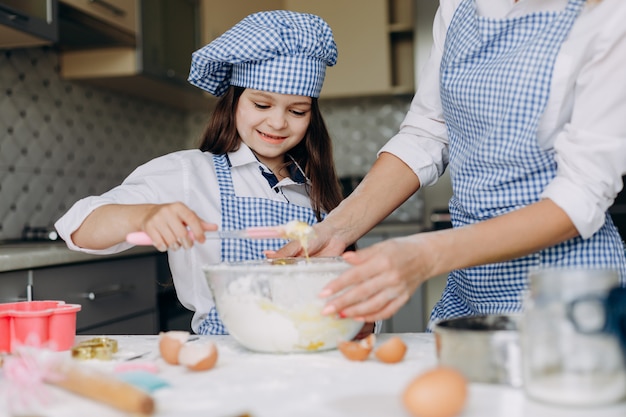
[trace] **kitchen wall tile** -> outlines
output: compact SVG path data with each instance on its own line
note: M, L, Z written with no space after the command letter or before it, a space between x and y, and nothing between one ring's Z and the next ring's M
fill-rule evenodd
M24 225L50 227L76 200L88 195L99 194L117 185L137 166L157 156L177 150L196 147L209 115L203 112L185 112L175 108L61 79L58 74L58 55L53 48L43 47L0 51L0 240L19 238ZM363 176L376 158L376 152L395 132L410 104L410 96L330 100L322 100L320 104L335 146L335 162L341 176ZM392 214L389 219L397 221L421 221L423 208L419 193Z

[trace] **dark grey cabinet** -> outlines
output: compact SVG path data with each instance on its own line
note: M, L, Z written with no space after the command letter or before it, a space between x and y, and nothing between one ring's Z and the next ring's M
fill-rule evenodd
M144 72L148 75L161 78L198 92L197 88L190 86L187 81L189 73L192 53L200 47L200 35L199 4L198 0L153 0L141 2L141 37L140 46Z
M29 279L28 281L29 271L23 270L18 271L0 272L0 303L9 303L27 300L29 289Z
M80 304L82 308L77 315L77 334L156 334L159 330L159 318L157 298L159 256L155 255L144 255L46 267L0 273L0 302L25 301L28 292L32 290L33 300L62 300L69 304Z
M0 0L0 48L16 48L34 46L52 43L57 41L59 30L57 9L58 5L57 0Z

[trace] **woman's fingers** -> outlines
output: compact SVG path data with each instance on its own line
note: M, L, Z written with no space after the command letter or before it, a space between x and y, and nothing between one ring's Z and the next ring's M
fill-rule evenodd
M371 297L356 304L354 304L340 311L340 315L347 317L353 317L362 321L369 322L387 319L394 315L408 300L410 296L406 290L399 294L392 290L380 292Z
M324 312L335 312L339 314L343 317L351 317L366 321L374 321L390 318L409 298L410 294L405 284L396 282L383 273L373 272L371 276L363 277L358 278L366 280L347 288L345 292L341 293L327 303ZM367 264L362 267L367 268Z
M275 251L264 251L265 256L269 259L285 258L290 257L296 257L301 255L302 248L298 241L289 241L286 245Z
M399 243L393 240L389 240L356 252L346 252L343 256L353 267L328 284L319 295L325 297L335 296L330 298L323 310L323 314L330 314L337 313L344 317L351 317L366 321L382 320L390 317L406 303L420 282L419 274L410 263L405 262L407 254L401 253Z
M271 259L289 257L295 257L308 255L311 256L339 256L346 249L347 245L340 241L333 233L332 229L325 227L324 222L314 224L313 228L315 236L307 242L307 251L306 253L298 241L291 241L277 251L269 251L265 252L266 256Z

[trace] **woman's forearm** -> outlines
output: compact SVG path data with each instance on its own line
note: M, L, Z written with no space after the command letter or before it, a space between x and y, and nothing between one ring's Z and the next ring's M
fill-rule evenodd
M353 243L379 223L418 190L420 185L418 177L405 163L395 156L389 153L382 153L376 161L369 172L353 192L335 209L330 213L324 221L326 225L334 228L334 234L347 244Z
M546 199L529 206L495 218L464 227L434 232L430 242L433 246L432 251L439 254L437 264L434 271L435 275L456 269L504 261L521 257L578 236L578 232L565 212L550 200Z

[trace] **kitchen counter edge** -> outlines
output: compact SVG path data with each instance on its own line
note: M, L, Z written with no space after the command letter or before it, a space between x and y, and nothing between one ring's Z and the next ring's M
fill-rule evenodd
M109 259L157 254L159 253L153 246L138 246L122 252L106 255L97 255L69 250L64 242L51 242L49 243L28 243L9 245L0 245L0 272L5 272L63 265L86 262L99 261Z

